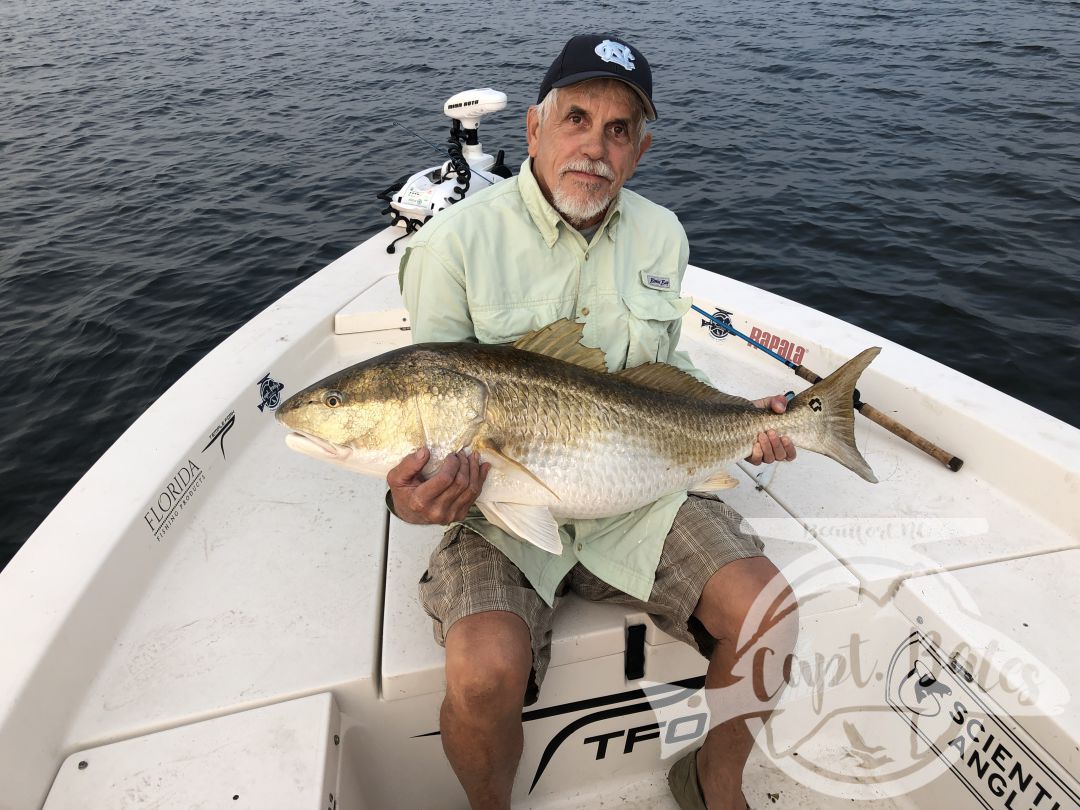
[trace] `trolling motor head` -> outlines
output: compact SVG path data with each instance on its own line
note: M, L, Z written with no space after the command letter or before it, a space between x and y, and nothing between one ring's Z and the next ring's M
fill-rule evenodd
M488 169L494 162L494 158L485 154L479 141L478 128L480 120L484 115L504 109L507 101L505 93L488 88L483 88L459 92L444 102L444 114L453 119L454 123L451 128L451 139L462 143L462 153L472 169Z
M468 130L476 130L480 119L486 114L504 109L507 102L506 94L490 88L483 88L459 92L445 102L443 110L445 115L459 122L462 128Z
M409 234L421 226L432 216L464 198L469 193L512 175L503 163L503 151L499 151L497 157L484 152L478 134L479 121L485 115L505 108L507 100L506 94L486 87L456 93L444 103L443 113L453 119L446 152L449 158L446 162L417 173L378 196L391 204L384 212L392 215L392 225L404 227ZM483 182L472 182L477 175ZM394 252L392 244L387 252Z

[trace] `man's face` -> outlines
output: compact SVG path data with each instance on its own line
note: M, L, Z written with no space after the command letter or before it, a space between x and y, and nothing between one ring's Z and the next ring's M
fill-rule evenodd
M589 92L588 81L560 89L555 108L541 125L536 107L529 109L527 120L528 143L534 176L548 201L576 228L591 227L599 222L623 185L633 174L638 162L651 142L651 135L647 134L639 145L635 143L632 132L636 108L632 90Z

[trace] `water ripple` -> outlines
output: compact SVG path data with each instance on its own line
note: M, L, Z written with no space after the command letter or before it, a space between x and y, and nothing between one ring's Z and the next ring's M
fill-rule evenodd
M437 155L391 123L398 122L431 142L445 140L441 103L460 88L493 85L509 93L510 109L485 121L484 140L516 163L524 157L521 122L547 62L561 47L568 19L579 30L618 30L642 46L653 64L661 121L632 186L678 212L689 233L695 263L786 295L886 335L1072 422L1080 395L1080 249L1075 235L1080 221L1080 5L1012 0L879 3L799 0L617 4L551 0L500 6L463 29L459 4L433 0L422 7L371 0L320 0L303 4L75 0L51 5L15 0L0 5L0 160L0 338L7 367L0 401L8 429L0 439L1 563L89 465L148 404L227 334L296 283L380 227L374 195L394 178L437 161Z

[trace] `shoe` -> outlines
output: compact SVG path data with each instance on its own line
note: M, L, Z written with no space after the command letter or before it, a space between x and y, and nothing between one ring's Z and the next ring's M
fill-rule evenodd
M667 781L671 792L681 810L707 810L707 806L701 789L697 774L696 756L699 749L694 749L673 764L668 773Z
M700 784L697 773L696 757L699 749L694 749L682 758L676 761L670 769L667 778L669 789L681 810L708 810ZM751 809L744 795L743 800L747 810Z

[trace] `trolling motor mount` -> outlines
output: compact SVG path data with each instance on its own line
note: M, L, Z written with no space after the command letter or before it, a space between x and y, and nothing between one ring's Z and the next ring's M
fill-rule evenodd
M443 113L452 119L447 145L448 161L413 174L396 187L392 187L378 196L390 204L383 212L392 216L392 225L406 228L406 235L418 229L431 217L464 198L471 192L512 176L504 163L504 154L501 149L496 157L484 152L479 139L479 122L484 115L506 108L506 94L486 87L457 93L444 102ZM484 181L476 185L471 181L477 175ZM394 253L393 244L386 250Z

